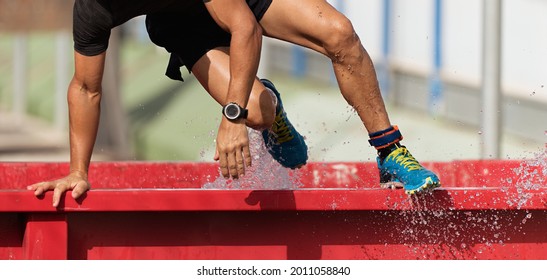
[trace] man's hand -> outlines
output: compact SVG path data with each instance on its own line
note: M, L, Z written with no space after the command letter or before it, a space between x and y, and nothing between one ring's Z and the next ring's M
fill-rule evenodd
M78 198L90 189L90 185L85 176L78 173L71 173L71 174L63 178L57 180L37 183L27 187L28 190L33 190L35 195L39 196L43 195L46 191L50 190L54 190L53 197L53 207L58 207L62 194L69 190L72 190L72 196L75 200Z
M248 132L244 120L239 120L236 122L231 122L224 118L222 118L217 137L216 142L217 147L215 156L215 160L219 162L222 175L226 178L232 178L236 179L245 174L245 167L251 166L251 158L249 146Z

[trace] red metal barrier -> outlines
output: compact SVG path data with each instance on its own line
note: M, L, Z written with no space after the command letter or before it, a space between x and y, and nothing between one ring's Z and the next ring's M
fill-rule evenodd
M263 185L250 184L239 189L212 189L203 187L218 179L218 168L216 163L164 163L118 162L93 163L90 178L93 189L82 199L74 201L68 193L58 209L51 208L51 191L39 199L24 188L29 184L62 176L69 170L67 163L0 163L0 259L547 259L547 171L540 165L517 161L457 161L445 163L426 163L428 167L440 173L444 188L422 196L410 197L400 190L383 190L378 187L378 173L374 163L311 163L302 169L291 174L299 188L281 188L274 179Z

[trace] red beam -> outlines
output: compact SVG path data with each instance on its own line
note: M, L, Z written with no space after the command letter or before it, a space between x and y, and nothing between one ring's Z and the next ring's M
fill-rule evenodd
M205 184L215 181L219 176L218 163L212 163L124 162L96 162L91 165L89 177L94 189L112 189L143 188L147 189L164 188L202 188ZM460 161L424 163L424 165L439 174L444 187L491 187L514 186L520 183L524 183L546 187L547 184L544 167L524 161L488 161L476 160L474 161ZM376 164L371 162L340 162L322 163L312 162L300 169L290 173L292 177L298 179L300 188L373 188L378 185L379 177ZM66 175L68 171L68 163L0 163L0 189L25 189L27 185L42 181L56 179ZM276 182L269 182L271 186L251 185L248 188L259 189L276 188Z
M58 209L51 207L52 191L37 199L31 191L0 191L0 212L104 212L127 211L247 211L270 210L310 210L314 211L369 210L506 210L547 210L547 188L527 192L525 196L519 197L518 193L499 188L452 188L450 189L439 189L430 194L410 197L401 190L367 189L313 189L291 190L218 190L172 189L137 190L133 189L110 190L100 189L89 191L85 197L76 201L68 193Z

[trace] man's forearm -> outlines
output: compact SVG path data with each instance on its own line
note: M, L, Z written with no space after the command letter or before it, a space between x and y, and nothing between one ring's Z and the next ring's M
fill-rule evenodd
M99 124L100 108L100 98L101 96L99 91L93 92L88 89L85 84L79 82L73 78L68 90L69 116L70 142L70 172L79 174L87 178L87 175Z
M250 28L246 30L238 30L232 33L232 38L230 48L231 63L230 65L231 79L228 91L226 102L237 102L242 106L246 106L251 90L253 82L257 72L259 62L262 38L261 30L257 25L253 28Z
M217 0L215 1L206 1L205 5L209 13L218 25L231 34L230 51L230 81L227 96L223 103L232 102L236 102L241 106L245 107L248 101L253 82L257 72L260 54L262 39L262 29L258 24L255 17L244 0Z

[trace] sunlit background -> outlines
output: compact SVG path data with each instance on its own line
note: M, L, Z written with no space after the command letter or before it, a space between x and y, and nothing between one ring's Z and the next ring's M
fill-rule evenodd
M404 143L420 161L449 161L463 159L526 159L545 149L547 135L547 1L539 0L359 0L351 1L328 1L351 19L363 44L373 59L392 123L399 125L404 137ZM169 55L149 41L142 16L125 24L112 35L103 86L101 126L93 160L212 161L215 149L214 141L221 115L220 107L184 68L185 83L172 81L164 75ZM69 161L66 91L73 70L71 20L71 2L64 0L0 0L0 161ZM259 75L272 80L280 91L290 120L307 139L311 161L374 161L376 152L368 145L365 128L340 94L328 59L314 52L277 40L265 39Z

